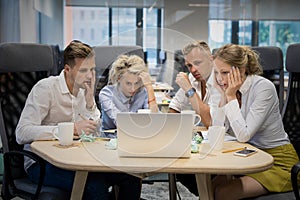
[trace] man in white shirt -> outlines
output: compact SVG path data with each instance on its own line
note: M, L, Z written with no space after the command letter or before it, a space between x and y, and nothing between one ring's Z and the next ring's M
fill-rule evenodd
M90 46L79 41L72 41L64 51L64 68L59 76L52 76L38 82L32 89L28 97L16 129L16 139L19 144L24 144L24 149L31 151L30 143L36 140L49 140L54 139L53 134L59 122L74 122L74 135L89 134L96 132L97 124L100 117L100 112L96 106L94 97L95 75L95 54L93 50ZM120 186L120 193L129 199L139 199L140 195L141 182L140 179L123 173L90 173L87 180L83 199L109 199L108 187L116 184ZM71 192L73 183L75 172L58 168L47 162L46 163L46 171L44 179L44 185L47 185L60 188ZM39 168L33 160L26 158L24 165L25 169L28 174L30 179L34 182L38 181Z
M173 113L180 112L185 109L189 109L191 106L194 111L201 116L202 122L203 125L208 126L211 124L211 119L209 110L209 105L213 104L218 105L220 98L220 93L213 86L213 76L212 69L213 65L212 60L212 55L209 47L206 42L202 41L196 41L196 42L187 44L182 50L185 61L185 64L191 73L188 75L180 71L176 78L176 82L180 87L180 88L170 103L169 108L169 112Z
M213 86L213 82L214 78L212 70L213 68L212 55L209 47L206 42L202 41L195 41L197 42L190 43L185 46L182 51L185 60L185 64L189 71L189 75L183 72L179 72L176 78L176 82L180 87L175 96L170 103L169 108L169 113L178 113L183 110L192 108L195 112L201 116L201 123L207 127L211 124L210 105L218 105L220 98L220 94L217 89ZM196 182L195 175L191 174L176 174L177 179L185 186L189 189L189 191L198 196L198 191Z

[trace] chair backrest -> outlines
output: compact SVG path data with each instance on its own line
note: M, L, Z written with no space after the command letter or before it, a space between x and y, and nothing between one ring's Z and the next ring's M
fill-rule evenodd
M143 59L144 59L144 52L142 47L138 46L95 46L94 48L96 56L96 88L95 97L98 107L100 108L98 97L98 95L101 89L108 83L108 79L109 71L111 67L111 64L115 61L117 57L123 54L128 55L137 55Z
M172 81L172 85L170 85L174 88L173 90L169 95L173 96L179 89L180 88L178 84L175 82L177 74L180 72L189 72L188 68L185 65L185 60L183 55L182 50L175 50L174 55L174 68Z
M52 46L47 45L23 43L2 43L0 46L0 131L3 149L4 153L15 150L19 150L24 147L16 142L15 129L29 93L35 83L41 79L57 73L59 62L57 58L57 48ZM16 177L24 175L23 166L23 161L18 158L14 162L15 169L13 170Z
M282 51L279 47L271 46L259 46L254 47L250 47L258 53L259 57L259 61L263 69L263 76L268 79L272 81L275 85L277 92L279 100L279 108L281 112L283 107L284 101L284 84L283 59L283 55Z
M287 90L286 98L283 110L283 121L284 127L289 136L289 137L297 152L300 157L300 43L296 43L298 44L293 44L288 46L286 54L286 68L289 73L288 89Z

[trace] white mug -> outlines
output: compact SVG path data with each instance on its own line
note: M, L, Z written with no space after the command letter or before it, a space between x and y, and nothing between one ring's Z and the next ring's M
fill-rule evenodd
M58 123L58 131L56 132L54 132L54 137L59 140L59 144L62 145L71 145L73 142L74 127L74 123L72 122L60 122L62 123Z
M198 124L201 122L201 118L200 115L196 114L194 110L182 110L181 113L184 114L193 114L194 118L194 126L200 125Z
M158 103L162 103L162 101L165 96L166 95L162 92L155 92L155 96L157 104Z
M208 128L208 132L207 136L209 143L211 147L212 148L216 150L221 150L223 147L224 140L225 134L225 127L223 126L211 126Z
M138 111L136 112L141 113L151 113L151 110L149 109L138 109Z

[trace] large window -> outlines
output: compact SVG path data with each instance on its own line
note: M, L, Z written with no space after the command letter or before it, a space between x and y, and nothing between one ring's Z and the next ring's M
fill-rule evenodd
M158 63L158 60L157 60L160 43L160 32L157 32L161 29L157 28L158 26L158 9L144 9L143 12L143 29L146 31L143 31L143 38L144 38L143 42L143 46L145 49L148 63L150 68L154 68L153 63L154 65Z
M65 6L65 45L74 39L80 40L92 46L103 45L138 45L143 46L147 56L147 62L155 65L158 61L159 54L159 50L161 46L161 33L157 27L161 27L162 21L162 9L154 8L111 7L94 7L72 6Z
M297 33L300 33L300 21L261 21L241 20L237 21L225 20L209 20L209 43L212 49L217 48L225 44L229 43L233 43L252 46L276 46L281 48L285 58L285 53L287 48L289 44L296 43L300 42L300 35ZM258 24L258 26L255 25Z
M260 21L259 24L259 46L277 46L281 48L284 53L285 53L288 46L289 45L293 43L297 43L300 42L300 21Z
M88 7L66 7L65 10L65 39L67 44L71 40L76 39L80 40L91 45L97 45L105 43L108 39L108 14L109 8L97 7L90 8Z
M112 45L136 45L136 9L134 8L113 8L112 11Z
M230 43L231 43L231 33L232 35L231 28L231 21L225 20L210 20L209 23L209 42L211 49L214 49L219 47L225 44Z
M238 31L239 29L237 36L238 34L238 38L239 44L246 45L247 45L251 46L252 42L252 21L248 20L242 20L238 21Z

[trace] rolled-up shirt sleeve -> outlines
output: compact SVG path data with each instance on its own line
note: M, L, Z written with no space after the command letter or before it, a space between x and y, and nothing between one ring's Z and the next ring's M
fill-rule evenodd
M188 100L185 96L185 94L183 90L183 89L180 88L176 94L175 95L175 96L171 101L169 105L169 108L171 108L179 112L182 110L182 106L186 105L190 102L186 101Z

